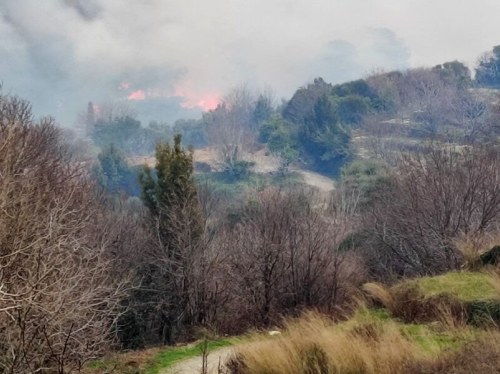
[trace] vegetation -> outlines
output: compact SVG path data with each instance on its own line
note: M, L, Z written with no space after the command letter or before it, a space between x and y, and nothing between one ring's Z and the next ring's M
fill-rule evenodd
M409 285L402 283L389 290L369 285L365 288L371 296L388 308L389 314L383 309L370 309L363 305L346 321L339 323L325 316L310 312L300 318L286 321L283 333L275 338L258 334L250 336L249 342L238 345L235 354L227 365L230 373L327 373L331 372L348 373L400 373L455 372L489 372L475 370L499 370L500 348L496 340L499 336L495 329L491 332L469 326L459 315L453 315L450 309L440 308L439 300L413 299L410 306L406 305L408 300L400 298L408 295L400 292ZM451 280L457 280L469 290L460 296L466 297L469 302L475 301L474 296L484 297L481 292L488 284L487 273L448 273L442 276L414 281L424 288L432 283L432 296L436 289L445 289ZM419 309L431 319L423 322L395 319L397 313L402 316L400 308ZM491 294L499 301L500 294ZM467 360L472 349L475 353ZM493 361L484 362L485 357Z
M495 46L491 53L486 54L480 59L479 64L476 70L476 81L480 84L487 86L499 87L500 83L500 46Z
M378 74L334 86L319 78L299 89L278 107L269 92L254 94L244 85L228 93L216 109L205 112L202 119L177 121L172 128L159 122L144 127L127 108L90 105L84 119L89 135L101 152L89 152L87 143L72 141L48 119L35 120L28 103L16 97L0 94L0 373L68 373L82 371L153 372L189 356L234 342L226 339L175 348L164 347L195 340L200 329L230 336L277 326L283 334L250 334L249 341L242 341L227 368L232 373L408 373L498 371L500 306L498 265L500 261L500 108L495 96L494 72L498 49L480 63L474 80L466 66L454 60L434 67ZM304 167L339 177L334 190L327 192L305 185L300 175L308 175ZM203 153L217 156L195 163L194 153L187 143L208 147ZM103 361L98 358L123 350L147 349L144 357L122 354ZM141 158L152 166L135 166ZM122 362L139 359L139 365Z

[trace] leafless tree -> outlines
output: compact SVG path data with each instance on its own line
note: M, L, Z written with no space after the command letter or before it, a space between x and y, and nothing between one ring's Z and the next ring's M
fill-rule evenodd
M59 134L50 118L35 123L28 103L17 98L0 96L0 334L0 371L7 373L37 373L43 371L66 373L81 369L85 361L103 352L112 340L112 329L119 312L119 302L126 295L122 283L111 277L109 270L111 266L104 243L98 243L94 240L100 209L94 197L92 187L86 180L80 164L71 162L60 143Z
M351 217L344 208L350 204L342 204L339 199L333 204L321 199L312 198L302 191L288 191L276 189L269 189L259 193L252 199L252 203L242 211L238 222L232 227L226 228L226 249L230 254L229 277L234 287L233 293L239 305L244 306L243 314L247 313L246 318L257 324L267 324L274 321L282 313L304 307L316 307L330 310L343 300L349 285L355 283L354 269L359 270L358 264L354 258L338 250L340 243L352 229Z
M463 234L473 234L484 233L496 226L500 220L500 155L497 149L476 146L457 148L452 147L434 146L424 151L402 156L397 171L394 175L394 188L385 194L369 216L372 236L375 240L370 250L374 255L373 260L386 269L399 275L435 273L457 267L460 263L460 256L454 248L453 239Z
M223 167L232 167L237 161L242 160L244 155L254 143L256 135L252 128L252 118L255 99L247 87L242 86L232 90L223 100L221 104L215 109L204 114L204 120L207 125L207 129L210 143L216 147L219 154L220 161Z

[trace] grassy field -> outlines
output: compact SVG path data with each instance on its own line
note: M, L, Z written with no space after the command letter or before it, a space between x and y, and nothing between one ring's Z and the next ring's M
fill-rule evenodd
M481 305L486 302L497 307L500 303L498 289L498 277L492 273L454 272L435 277L428 277L407 281L392 287L373 284L366 286L367 299L347 321L337 322L325 316L310 312L300 318L291 320L286 325L282 334L273 338L259 333L248 337L246 342L236 346L236 354L229 364L231 374L326 373L393 374L400 373L485 373L500 372L500 331L491 316L491 323L478 326L466 315L475 311L469 305Z
M327 374L331 373L388 374L410 373L431 374L455 373L455 374L500 372L500 332L495 314L500 308L500 278L496 273L462 271L404 281L391 287L378 284L367 284L364 288L365 296L354 313L346 320L339 322L327 316L311 311L298 318L286 320L281 334L274 336L264 333L252 333L240 338L226 338L214 339L208 342L209 351L232 345L236 352L227 365L230 374ZM120 354L89 364L85 372L89 374L106 373L143 374L155 374L184 360L201 355L203 343L197 342L186 346L159 348ZM488 323L477 324L469 315L477 313L478 307L483 316L489 315Z

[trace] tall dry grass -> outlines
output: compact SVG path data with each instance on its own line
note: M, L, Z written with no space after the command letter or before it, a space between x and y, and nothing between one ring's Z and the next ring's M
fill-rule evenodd
M465 234L458 237L453 241L453 244L458 251L462 254L464 261L465 267L475 271L482 266L480 259L481 255L495 246L500 245L500 230L494 230L490 232L473 235L469 235Z
M407 323L438 322L450 329L461 328L465 326L467 319L466 307L459 301L449 295L443 294L444 295L427 296L415 284L403 284L397 287L390 288L384 285L376 283L368 283L363 286L363 290L371 300L387 309L393 318L398 318Z
M368 374L383 373L387 374L404 372L404 368L411 362L428 360L428 354L416 344L407 338L395 322L370 320L360 321L345 328L334 324L330 319L316 313L309 313L299 319L291 321L286 324L286 333L278 337L270 338L255 337L254 341L238 346L236 354L228 365L230 372L234 374L275 374L291 373L304 374L327 373L353 373Z

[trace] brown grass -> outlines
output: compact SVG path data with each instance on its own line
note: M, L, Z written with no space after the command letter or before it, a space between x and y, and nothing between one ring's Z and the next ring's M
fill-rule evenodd
M238 346L236 354L228 365L230 372L234 374L244 374L248 373L257 374L299 373L303 374L324 373L384 373L388 374L402 373L404 368L411 362L424 362L429 359L428 353L423 349L406 337L397 324L391 321L378 322L374 320L365 322L361 321L347 328L342 328L334 323L328 318L315 313L310 313L298 320L293 320L287 324L286 333L281 336L273 338L254 337L254 341Z
M153 358L157 355L160 350L157 346L153 348L113 354L101 360L89 363L83 370L83 374L127 374L138 373L145 369Z
M465 305L453 297L445 294L440 295L428 296L421 291L416 284L409 283L390 288L380 284L374 283L368 283L363 286L363 289L368 296L378 304L387 309L394 318L398 318L407 323L439 322L451 328L465 325L467 318Z
M466 268L473 270L478 270L481 266L480 255L497 245L500 245L500 230L484 233L474 235L463 235L454 240L453 244L463 256Z
M500 373L500 333L496 330L477 340L467 344L460 351L445 355L435 360L420 362L412 362L408 364L403 373L414 374L483 374Z

